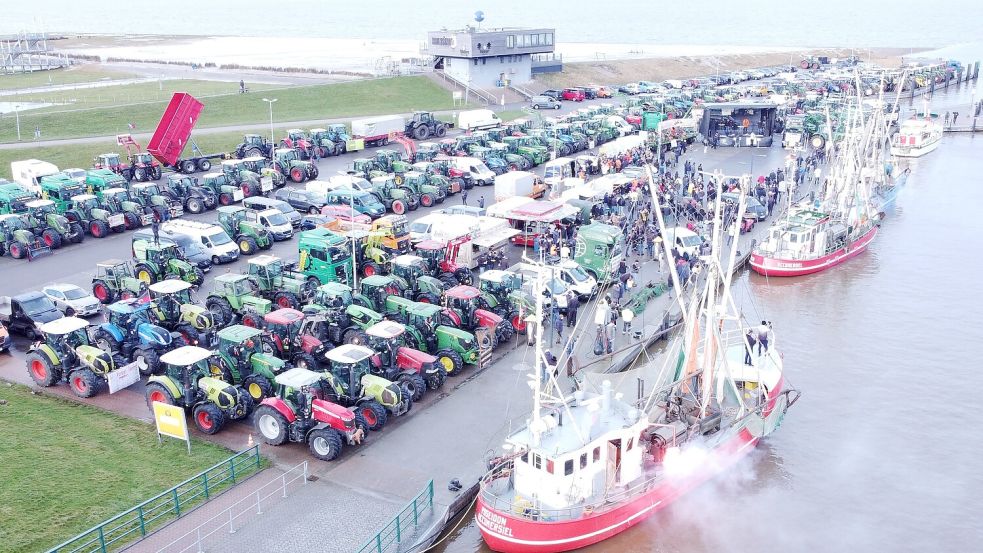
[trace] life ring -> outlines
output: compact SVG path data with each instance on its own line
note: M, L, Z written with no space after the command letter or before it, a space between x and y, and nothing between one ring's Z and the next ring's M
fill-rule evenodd
M748 118L744 118L742 121L742 125L744 128L748 128L750 124L750 122Z

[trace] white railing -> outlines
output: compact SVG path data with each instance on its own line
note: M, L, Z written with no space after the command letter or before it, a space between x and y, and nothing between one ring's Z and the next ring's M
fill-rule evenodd
M440 70L435 70L434 73L450 83L460 87L466 91L471 95L475 96L487 105L497 103L497 99L493 96L483 90L471 86L467 83L457 78L452 75Z
M200 524L193 529L159 549L158 553L166 551L176 553L183 553L189 551L204 552L203 540L220 531L226 530L230 534L236 533L235 521L249 514L261 515L263 502L277 495L282 499L287 497L287 487L298 480L302 480L302 485L306 486L308 478L308 462L304 461L284 472L284 473ZM178 549L171 549L179 547L181 543L188 544Z
M532 98L535 94L528 90L515 84L510 83L508 88L510 88L524 97L528 100Z

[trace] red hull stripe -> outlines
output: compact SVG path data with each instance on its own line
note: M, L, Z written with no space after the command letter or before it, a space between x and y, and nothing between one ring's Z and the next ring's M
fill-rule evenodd
M842 263L864 252L866 248L876 235L879 227L875 225L871 230L858 241L854 243L850 249L842 248L822 257L808 260L791 260L770 258L757 254L751 254L750 265L754 271L765 276L787 277L800 276L815 273Z

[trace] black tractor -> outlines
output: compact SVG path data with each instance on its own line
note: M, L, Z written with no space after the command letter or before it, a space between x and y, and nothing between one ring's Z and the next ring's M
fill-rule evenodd
M445 137L447 130L447 124L437 119L431 112L417 111L410 120L406 123L405 130L405 134L417 140L424 140L432 136L440 138Z

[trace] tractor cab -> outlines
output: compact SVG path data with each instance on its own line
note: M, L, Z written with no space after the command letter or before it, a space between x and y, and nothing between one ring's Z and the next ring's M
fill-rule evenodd
M477 302L480 293L478 289L470 286L460 285L447 290L445 294L445 302L447 307L456 311L461 314L463 320L473 320L475 311L478 307Z
M93 279L93 294L104 304L112 303L117 296L124 297L133 297L146 285L141 281L136 280L133 264L129 261L115 259L111 259L97 263Z
M426 240L416 244L416 253L427 261L430 275L438 277L450 284L451 278L461 284L472 285L474 278L472 272L469 267L456 263L462 247L470 247L471 241L470 235L464 235L450 240L445 244L435 240Z
M71 204L71 209L80 211L84 215L88 216L93 209L101 209L102 207L98 199L95 195L87 194L79 194L71 198L72 206Z
M262 147L266 144L265 140L261 135L257 134L244 134L244 143L251 146L257 146Z
M196 303L192 293L193 285L185 281L176 279L166 279L150 285L149 289L154 303L171 318L180 318L181 305L191 305Z
M62 360L74 359L77 348L84 346L95 349L90 340L88 332L89 322L83 319L75 317L64 317L42 324L39 329L44 338L44 343L58 354L58 358Z
M184 257L179 247L175 244L162 244L147 242L142 256L141 260L156 264L159 266L163 266L173 259L184 260Z
M252 355L263 354L263 349L261 337L263 330L243 325L232 325L221 330L218 334L219 342L218 351L230 357L238 367L249 367Z
M382 320L368 328L365 331L369 338L369 347L384 358L382 365L390 365L395 359L396 353L398 348L404 345L404 337L406 330L404 326L398 322L386 320Z
M377 219L372 223L371 232L376 233L380 233L383 237L381 246L390 253L405 253L409 252L410 246L410 237L406 217L401 215L390 214Z
M515 330L509 321L505 321L503 317L480 307L480 290L471 286L460 285L447 290L444 295L445 306L447 307L447 316L457 325L466 330L475 331L480 328L484 328L499 342L506 342L514 336Z
M334 139L346 142L350 139L346 125L342 123L337 123L333 124L329 124L327 127L327 131L332 134Z
M208 377L210 373L209 362L212 352L206 349L195 346L183 346L161 355L160 361L164 368L163 374L183 384L184 390L190 390L200 378Z
M306 368L291 368L275 377L276 391L276 396L287 403L293 412L300 414L304 417L310 417L309 413L313 410L314 399L321 400L321 384L324 378L319 374Z
M48 215L56 215L57 211L54 202L50 200L42 199L28 202L25 204L28 209L28 214L39 221L44 221Z
M316 289L312 303L323 307L329 309L341 310L352 304L353 299L352 294L352 289L348 286L339 282L329 282L320 286Z
M117 171L123 167L120 154L116 153L108 153L104 154L101 154L96 158L95 165L100 168L105 168Z
M291 162L298 161L302 161L297 150L293 148L277 148L275 151L275 157L277 162L284 165L286 168L290 166Z
M271 290L276 287L276 283L283 276L284 266L282 259L271 255L263 255L252 258L248 262L248 275L258 280L260 284L260 288L264 290Z
M371 375L371 359L376 352L366 347L353 344L345 344L327 352L326 356L330 364L330 371L342 388L345 394L353 399L359 396L363 377Z
M410 283L410 289L416 289L415 284L418 278L425 275L430 276L429 268L426 261L422 258L416 255L404 254L396 257L392 260L391 269L391 273L394 277L398 277L403 279Z
M406 164L402 162L402 157L396 150L380 149L375 152L374 162L383 170L388 173L400 173L405 172Z
M265 328L269 333L277 335L284 342L291 341L299 337L305 329L306 315L300 311L290 308L281 308L270 312L264 316Z
M139 153L133 154L131 158L132 162L135 166L150 166L154 164L154 159L149 152L141 152Z
M251 280L245 275L231 274L220 275L214 280L215 293L227 298L233 297L236 298L242 298L248 296L252 296L256 291L255 286Z
M479 291L489 294L501 300L505 298L511 293L521 289L522 278L517 274L501 270L485 270L479 277Z

